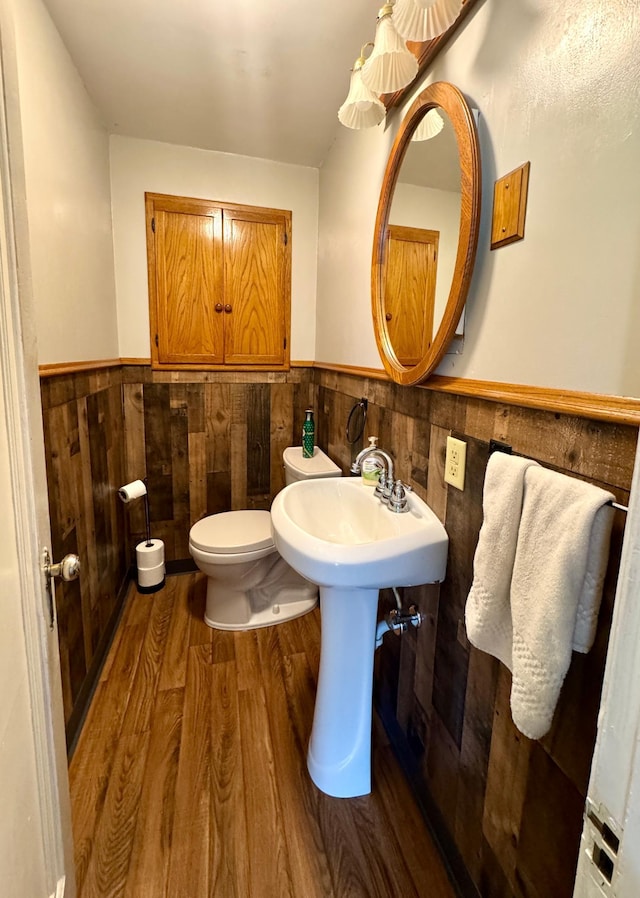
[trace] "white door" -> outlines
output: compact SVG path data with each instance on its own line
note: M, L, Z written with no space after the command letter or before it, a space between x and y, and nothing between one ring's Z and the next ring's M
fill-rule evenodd
M75 888L56 620L50 618L41 558L42 549L50 538L41 412L33 319L29 311L28 279L18 286L16 255L19 259L22 278L28 270L28 246L16 244L3 89L0 70L0 509L0 818L0 892L4 898L75 898ZM21 203L20 185L14 182L17 206Z
M637 898L640 894L640 452L637 452L609 645L598 731L589 787L584 828L581 842L574 898Z

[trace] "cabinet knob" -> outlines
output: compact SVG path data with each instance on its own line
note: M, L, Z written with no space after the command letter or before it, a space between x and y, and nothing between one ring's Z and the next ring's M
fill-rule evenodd
M224 307L224 311L227 313L231 313L232 309L232 307L228 302Z
M223 304L219 302L215 304L215 311L219 313L221 313L223 310Z
M389 312L388 311L385 315L385 320L387 321L391 321L392 319L392 314Z

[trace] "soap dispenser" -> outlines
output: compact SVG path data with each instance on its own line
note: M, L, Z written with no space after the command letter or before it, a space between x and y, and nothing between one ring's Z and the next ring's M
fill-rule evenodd
M302 435L302 458L314 458L315 433L314 414L312 407L305 410L305 420L303 424Z
M365 458L362 463L361 472L362 483L366 485L376 487L384 466L382 460L374 455L372 455ZM369 439L369 449L373 449L377 448L378 436L371 436Z

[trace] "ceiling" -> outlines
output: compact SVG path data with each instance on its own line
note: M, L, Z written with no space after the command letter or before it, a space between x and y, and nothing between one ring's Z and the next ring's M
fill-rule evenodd
M207 0L43 0L109 131L124 135L317 167L324 159L338 127L337 110L347 94L350 69L363 43L373 38L379 1L369 0L329 0L313 5L306 0L230 0L226 3Z

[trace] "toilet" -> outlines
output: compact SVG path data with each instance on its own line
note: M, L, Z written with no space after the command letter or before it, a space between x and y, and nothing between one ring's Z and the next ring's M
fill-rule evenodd
M268 626L300 616L313 609L317 602L318 588L293 570L276 551L271 532L271 516L267 510L237 510L210 515L195 523L189 533L189 551L198 568L208 576L205 621L212 628L227 630L245 630ZM323 451L315 446L313 458L303 458L301 446L285 448L283 455L286 484L305 479L341 476L341 470Z

